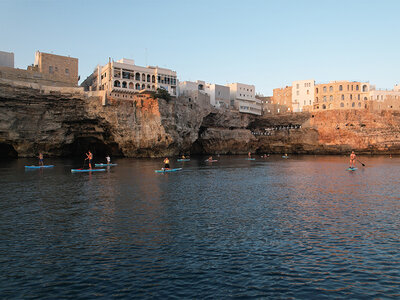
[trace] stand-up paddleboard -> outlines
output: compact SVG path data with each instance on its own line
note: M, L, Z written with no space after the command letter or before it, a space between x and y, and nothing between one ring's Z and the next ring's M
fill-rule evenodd
M25 166L26 169L37 169L48 168L52 168L55 166L53 165L49 165L37 166L31 165L33 166Z
M255 158L247 158L244 160L255 160Z
M106 171L106 169L71 169L72 174L73 173L80 172L97 172Z
M219 160L207 160L209 159L205 160L205 162L217 162Z
M358 169L359 168L354 167L350 167L347 169L346 170L350 171L354 171Z
M117 166L117 164L115 163L106 164L102 163L98 163L100 164L95 164L95 167L102 167L113 166Z
M155 170L156 173L163 173L170 172L174 172L182 170L182 168L177 168L173 169Z
M178 162L181 162L190 161L190 159L177 159Z
M282 156L282 158L287 159L290 157L288 156Z

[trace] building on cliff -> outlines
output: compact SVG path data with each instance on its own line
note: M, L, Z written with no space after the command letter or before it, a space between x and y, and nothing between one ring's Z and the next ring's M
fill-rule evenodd
M270 105L262 110L265 112L278 113L289 112L293 111L292 104L292 86L287 86L284 88L279 88L273 89L273 95L271 99L271 105Z
M230 105L242 113L248 113L250 114L261 115L262 113L261 101L255 97L255 85L250 85L239 83L232 83L227 85L230 89Z
M230 108L230 88L227 86L209 83L205 83L205 81L197 80L196 82L188 81L179 82L179 95L186 96L192 96L194 92L204 93L208 95L210 99L210 104L217 108Z
M86 90L97 91L104 91L110 96L117 98L125 98L129 95L143 91L154 91L160 88L167 90L171 96L178 97L177 90L178 81L176 72L169 69L163 68L156 66L150 66L144 67L135 65L134 60L124 58L115 62L110 60L105 66L97 66L93 73L81 84Z
M37 51L35 54L35 60L33 65L28 66L27 70L12 68L14 67L0 66L0 78L13 81L21 81L27 83L35 83L46 86L67 87L77 87L79 78L78 73L78 59L70 57L45 53Z
M392 90L388 90L376 89L375 86L370 86L369 97L371 104L371 109L376 111L385 110L400 110L400 86L396 84Z
M370 90L370 86L368 82L332 81L331 82L322 84L315 84L315 97L313 106L313 110L317 111L333 109L361 109L368 108L369 106L368 98Z
M292 110L295 112L310 111L313 109L314 95L314 90L315 80L311 79L312 80L303 80L293 81L292 86Z
M3 67L14 68L14 53L10 52L8 52L0 51L0 66Z

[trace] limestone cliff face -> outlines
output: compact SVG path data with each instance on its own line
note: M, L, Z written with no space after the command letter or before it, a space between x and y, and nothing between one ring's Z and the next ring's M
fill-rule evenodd
M400 153L400 111L385 111L378 113L373 113L366 110L347 110L273 115L261 117L225 110L220 110L181 99L168 101L160 99L153 99L145 95L137 95L131 99L122 100L110 99L107 105L103 106L100 99L78 91L60 93L56 91L35 86L30 86L0 80L0 157L34 157L40 151L49 156L83 155L88 149L92 150L96 157L103 157L107 154L131 157L158 157L182 154L244 154L248 152L269 153L346 154L352 149L360 153Z

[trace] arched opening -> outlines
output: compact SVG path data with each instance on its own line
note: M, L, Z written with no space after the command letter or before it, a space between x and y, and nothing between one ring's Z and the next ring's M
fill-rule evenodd
M326 105L324 103L322 106L323 109L326 109Z
M138 90L140 90L140 84L138 83L135 84L135 89Z
M116 80L114 82L114 87L120 87L120 81Z
M344 107L344 103L342 101L340 104L340 107Z
M127 82L123 81L125 82L122 82L122 88L127 88Z
M140 81L140 74L138 71L135 75L135 80Z
M342 93L341 97L341 100L344 100L344 95Z
M364 97L364 100L367 100L367 97Z
M152 90L155 90L155 86L153 84L152 86Z
M363 85L362 87L362 91L365 92L367 92L368 88L367 89L367 85Z
M129 82L129 89L134 89L134 84L131 82Z
M331 85L329 88L330 93L331 92L333 91L333 87Z
M144 74L142 74L142 81L146 81L146 75Z
M16 157L18 157L18 153L17 153L12 145L4 143L0 143L0 159L18 158Z
M323 87L323 92L325 93L327 90L326 86Z
M353 101L352 103L352 107L355 107L355 103Z
M142 85L141 89L144 90L145 90L146 87L145 84L142 84Z
M101 140L95 137L78 137L73 142L62 149L62 156L68 156L85 157L85 153L89 150L93 153L94 161L100 160L108 155L115 156L123 156L121 151L119 148L117 143L106 144ZM87 161L86 164L87 167Z
M151 81L151 77L148 73L147 78L147 82L150 82Z
M150 85L148 83L147 88L148 89L150 89Z
M198 90L204 90L204 88L203 84L199 84L198 86Z
M155 83L155 77L156 76L152 75L152 83Z
M358 107L361 107L361 102L358 102Z
M339 91L342 91L343 90L343 86L341 85L339 85Z
M316 93L318 93L318 88L316 88Z

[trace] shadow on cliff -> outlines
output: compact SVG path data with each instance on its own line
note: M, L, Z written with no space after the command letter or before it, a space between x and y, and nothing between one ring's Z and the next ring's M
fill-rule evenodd
M0 143L0 159L8 159L12 158L15 159L18 157L18 153L15 150L13 146L5 143Z
M74 140L74 142L62 148L62 156L67 156L84 157L88 150L89 150L93 153L94 157L100 158L109 155L115 157L122 157L123 155L117 143L106 144L102 141L94 137L81 137Z

